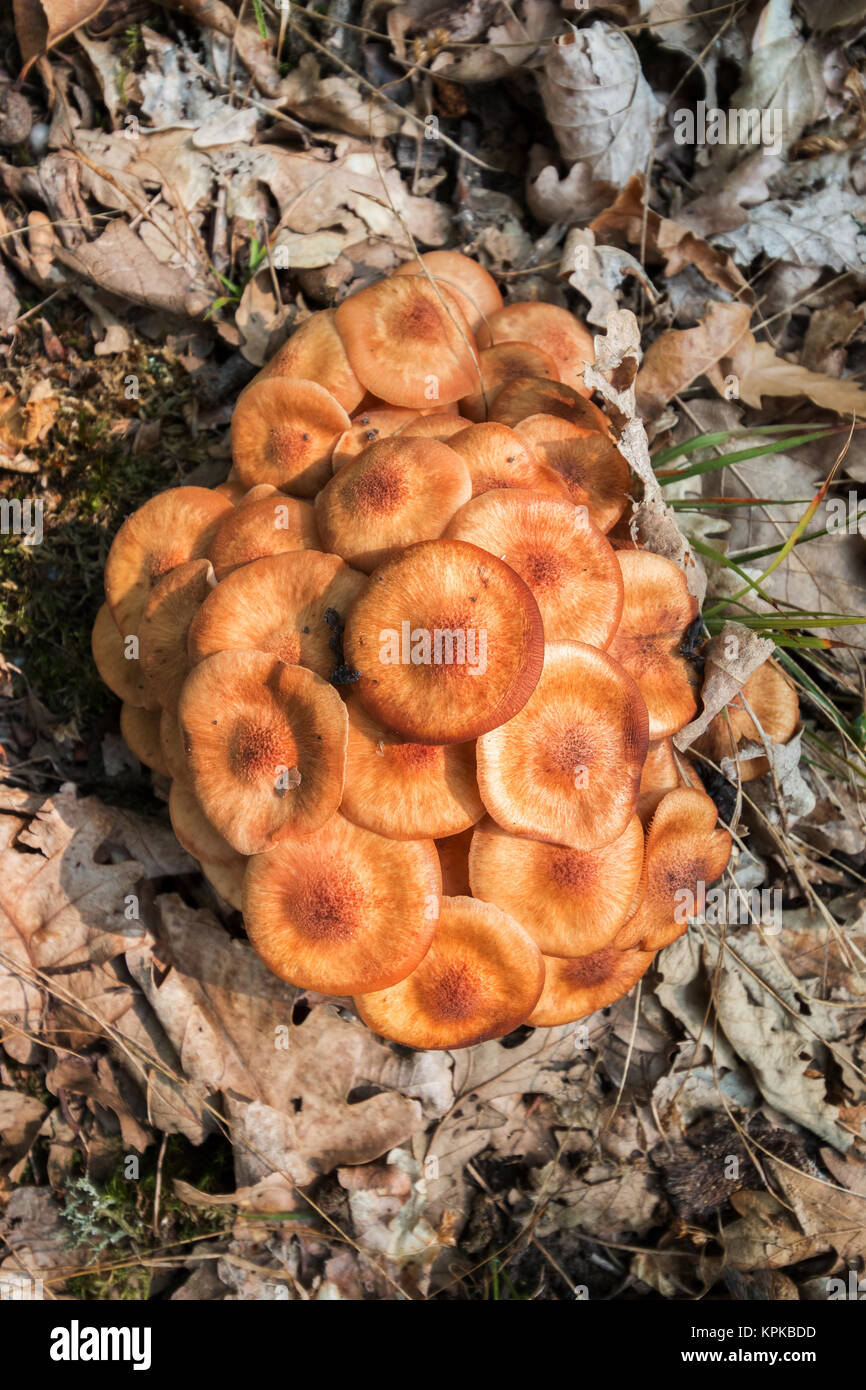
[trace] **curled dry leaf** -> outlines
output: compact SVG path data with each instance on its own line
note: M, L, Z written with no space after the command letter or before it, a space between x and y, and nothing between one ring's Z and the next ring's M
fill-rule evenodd
M609 23L599 21L559 37L549 47L543 74L539 80L546 115L554 130L563 159L572 165L568 174L561 181L553 165L543 168L528 188L528 202L541 221L572 223L593 216L635 172L646 166L653 148L655 131L662 109L642 72L638 56L626 34Z
M21 75L22 79L36 59L43 53L80 27L94 18L105 5L106 0L12 0L16 34L24 65Z
M820 407L843 414L855 413L861 418L866 411L866 391L855 380L844 380L817 373L777 356L769 342L758 342L748 329L718 359L704 370L716 390L724 395L729 378L733 377L740 397L746 404L759 409L763 396L795 397L803 395ZM650 391L655 383L650 382Z
M724 359L728 358L745 335L752 312L751 305L713 303L704 318L695 328L681 330L673 329L663 332L649 347L637 379L636 388L638 406L645 417L652 418L660 414L667 402L701 376L706 375Z
M705 659L704 676L701 694L702 708L700 713L674 736L674 743L679 750L684 751L705 731L713 718L737 695L752 672L772 656L774 649L772 641L737 623L726 621L721 631L709 640L703 650Z

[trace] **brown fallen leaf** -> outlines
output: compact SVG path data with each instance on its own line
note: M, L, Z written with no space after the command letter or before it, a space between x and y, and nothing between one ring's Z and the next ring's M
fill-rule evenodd
M56 259L94 285L129 301L180 316L198 317L207 309L211 301L208 293L190 288L188 275L183 269L174 269L158 260L142 239L123 220L114 220L96 240L82 243L74 249L58 247L55 252Z
M131 894L137 900L142 879L188 870L191 863L166 826L142 820L123 810L105 807L96 798L77 799L74 792L62 791L49 800L8 786L0 789L0 1022L5 1050L21 1063L33 1060L36 1034L46 1038L45 1009L51 1009L51 1031L77 1027L92 1035L100 1032L100 1023L84 1018L76 1007L80 1003L106 1021L116 1021L131 1005L134 993L120 979L112 963L130 946L130 932L144 936L142 922L124 917ZM37 971L53 980L51 989L39 982Z
M636 390L638 407L645 418L655 418L670 400L697 379L717 368L714 385L733 368L720 372L717 365L742 341L752 314L752 305L737 303L712 303L702 321L694 328L682 330L673 329L663 332L649 347L637 377Z
M69 1242L69 1228L64 1222L52 1190L48 1187L23 1186L14 1190L0 1220L0 1247L5 1257L0 1260L0 1301L8 1289L10 1297L41 1299L49 1282L53 1292L88 1259L87 1247L73 1248Z
M866 1195L854 1190L844 1190L832 1183L793 1169L774 1160L770 1160L768 1166L807 1236L828 1248L834 1249L841 1259L853 1266L857 1263L861 1268L866 1252Z
M7 1174L10 1181L14 1183L20 1179L29 1151L47 1113L46 1106L36 1098L20 1090L2 1089L0 1093L0 1174Z
M729 1265L738 1270L777 1269L825 1252L830 1248L829 1242L819 1235L805 1235L793 1222L790 1209L769 1192L750 1190L733 1194L730 1202L741 1218L724 1226L721 1238L724 1250L723 1265Z
M42 441L47 436L54 424L60 408L60 402L48 380L43 378L37 381L27 393L14 393L7 387L0 385L0 446L15 454Z
M13 0L13 11L17 38L24 66L20 75L22 79L38 57L77 29L92 20L104 7L108 0Z
M696 267L706 280L732 295L751 303L754 297L741 273L729 255L715 247L688 227L672 219L663 217L647 205L642 175L634 175L620 192L614 203L599 214L589 226L598 242L621 244L623 240L631 246L645 247L648 264L663 263L665 277L671 278L690 265Z
M747 405L760 408L763 396L795 397L805 396L819 406L843 414L857 413L861 417L866 411L866 391L855 380L842 380L811 371L776 355L770 342L757 342L751 330L747 330L704 371L719 394L725 394L727 380L733 376L739 396Z
M681 751L685 751L707 728L712 719L738 694L748 677L773 654L774 644L741 624L726 621L721 631L711 638L704 649L705 662L701 698L702 705L700 714L675 735L674 744Z
M236 1173L239 1186L250 1186L272 1171L281 1171L302 1184L340 1164L367 1162L397 1145L424 1124L424 1109L415 1096L423 1093L429 1060L402 1059L360 1023L343 1018L330 1003L315 1004L301 1022L294 1022L293 1007L299 992L269 973L249 945L232 939L208 913L191 911L174 895L157 898L160 949L169 959L168 972L157 978L147 944L126 954L128 966L180 1058L185 1077L221 1090L236 1149ZM354 1091L369 1088L375 1093L356 1097Z

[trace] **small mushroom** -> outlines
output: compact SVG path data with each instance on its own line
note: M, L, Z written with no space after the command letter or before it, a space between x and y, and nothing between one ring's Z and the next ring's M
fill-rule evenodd
M353 419L351 427L338 438L332 452L331 463L332 473L335 473L373 443L396 434L400 427L418 417L417 411L388 406L369 410Z
M603 648L608 646L619 624L623 601L622 578L616 556L600 530L589 520L585 509L576 507L568 500L514 490L490 490L467 502L453 517L445 532L446 537L469 542L500 557L523 578L540 606L546 641L572 640Z
M399 434L371 445L337 472L316 498L315 511L318 530L325 547L368 574L408 545L440 537L454 514L471 497L471 484L464 460L437 439L413 439Z
M576 642L547 643L542 676L522 710L507 722L480 737L477 746L478 783L482 799L493 820L513 833L589 851L608 844L623 834L635 813L641 772L647 748L647 712L639 691L629 674L606 653Z
M596 360L592 335L575 316L563 308L539 301L524 301L505 306L490 316L486 330L479 333L479 344L483 347L494 344L516 341L533 345L551 358L556 365L560 380L584 396L591 394L584 382L584 368Z
M332 644L333 631L326 614L333 611L341 621L365 586L365 577L345 564L338 556L310 550L300 550L258 559L233 571L211 592L190 627L188 649L193 665L218 652L253 650L274 655L286 664L306 666L327 680L338 663Z
M545 984L539 1002L527 1022L534 1027L553 1027L577 1021L608 1006L628 993L646 972L655 957L652 951L622 950L607 946L591 954L569 959L545 957Z
M221 522L209 549L209 556L218 579L222 579L238 567L265 556L303 549L319 549L320 543L312 503L282 493L270 485L261 485L250 490L232 513Z
M556 364L548 354L528 343L506 342L484 349L479 353L480 387L462 399L459 404L462 415L476 423L486 420L490 404L500 389L511 380L528 377L559 381L559 373Z
M139 762L158 774L168 775L168 768L163 755L159 736L160 716L157 711L143 708L124 703L121 708L120 717L120 731L125 742Z
M336 441L351 425L348 414L330 392L316 383L296 378L268 377L251 382L237 401L231 420L231 443L234 466L238 479L248 487L266 482L294 496L312 497L330 476L331 456Z
M104 683L126 704L152 710L159 708L159 701L146 682L138 657L127 653L134 650L133 646L126 643L111 614L108 604L103 602L99 610L92 630L91 647L94 662Z
M150 690L154 692L163 708L174 709L189 668L187 640L190 625L207 597L213 590L213 569L208 559L187 561L161 577L154 586L145 605L139 627L140 657L141 668Z
M409 1047L420 1049L455 1049L504 1036L525 1022L540 998L544 979L544 963L538 948L521 926L495 906L470 897L442 898L440 915L431 946L413 972L390 988L357 994L354 1003L363 1022L378 1034Z
M232 511L232 503L219 493L200 487L180 487L157 494L131 515L120 528L110 548L105 567L105 596L122 636L137 635L140 619L151 590L162 575L188 561L205 557L220 521Z
M407 742L384 728L371 718L355 698L348 701L349 728L345 787L340 811L357 825L394 839L420 839L452 836L470 828L484 815L475 777L475 752L473 743L440 746Z
M245 867L247 861L219 833L207 817L187 780L183 778L172 781L169 796L169 813L175 836L185 850L201 863L230 870Z
M326 309L312 314L297 328L265 365L256 380L271 378L298 378L317 383L328 391L349 415L359 406L366 392L352 370L336 325L336 318L334 309Z
M493 422L485 422L464 428L448 440L449 446L463 458L469 471L474 497L495 489L522 489L557 497L569 498L569 491L564 479L538 460L532 449L517 433L506 426Z
M287 837L307 835L320 828L336 810L342 797L347 736L347 717L344 703L331 685L311 671L299 666L288 666L264 651L230 651L213 654L194 667L182 688L177 714L188 755L189 779L206 817L239 854L257 854L274 847Z
M443 442L448 440L466 427L466 420L452 411L432 414L420 414L399 429L397 433L402 437L429 438Z
M352 368L368 390L390 404L418 409L459 400L471 391L478 379L474 337L451 292L438 290L424 277L396 276L379 282L348 297L336 310L336 322Z
M248 864L243 893L243 913L250 942L269 969L297 987L340 996L388 988L412 972L430 948L440 903L441 875L436 850L431 840L396 841L357 826L338 813L304 839L286 840L269 853L254 856Z
M630 914L642 877L645 841L640 821L633 815L622 834L605 846L585 852L512 834L486 818L473 833L469 859L470 883L474 897L493 903L523 925L545 956L587 955L609 944Z
M617 551L624 582L624 602L619 627L608 649L609 655L622 664L637 683L646 704L649 716L649 737L654 741L670 737L692 719L697 709L695 692L696 674L692 665L680 650L688 628L697 616L697 601L688 591L685 573L672 561L651 551Z
M488 418L513 428L530 416L541 414L556 416L588 431L599 431L610 436L610 422L601 410L566 383L533 377L520 377L506 384L496 393L488 412Z
M669 944L686 931L691 913L684 909L682 894L688 894L696 905L702 889L706 891L722 874L729 860L732 840L728 831L717 827L717 809L707 793L694 789L682 788L667 793L660 801L647 832L645 852L646 881L643 898L637 909L616 935L613 943L624 950L638 947L643 950L655 951Z
M521 709L537 684L543 661L543 626L537 603L525 582L501 560L464 541L436 540L415 544L375 573L347 617L343 646L347 665L358 672L358 697L377 721L413 741L439 744L464 743L510 719Z
M694 749L719 765L724 758L736 759L741 781L747 782L765 775L769 770L769 760L764 756L738 758L736 751L743 742L762 743L761 730L771 744L784 745L794 736L799 720L799 702L795 685L777 663L767 660L747 678L740 693L711 721L706 731L695 741Z
M693 764L675 752L670 738L650 742L642 773L637 810L638 815L645 826L650 822L662 798L666 793L679 787L692 786L700 791L703 783Z
M537 458L561 477L574 503L588 506L591 519L603 531L608 532L622 516L628 503L630 487L629 465L612 440L599 430L591 431L555 416L538 414L526 418L515 427L518 434L533 450Z
M417 259L403 263L393 274L400 276L424 276L427 272L439 284L455 293L473 333L477 333L487 318L502 307L502 297L494 279L486 269L477 262L459 252L444 250L425 253Z

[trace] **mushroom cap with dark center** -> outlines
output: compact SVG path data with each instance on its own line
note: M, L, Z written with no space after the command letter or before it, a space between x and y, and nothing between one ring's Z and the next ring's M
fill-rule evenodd
M286 840L269 852L250 859L244 886L244 918L250 942L271 971L299 987L337 996L387 988L409 975L427 952L435 929L441 893L441 875L435 847L430 840L399 841L386 838L351 823L338 812L315 832L300 839Z
M400 276L383 280L348 297L336 310L336 320L351 366L368 390L390 404L419 409L453 402L470 392L478 379L474 339L453 293L444 288L438 290L426 277Z
M446 445L433 438L408 438L399 434L371 445L337 472L316 499L316 518L323 545L360 570L371 572L411 543L439 538L458 508L471 497L471 484L465 462Z
M487 338L494 344L516 341L532 344L550 357L556 365L560 380L587 397L591 392L584 382L584 368L596 360L592 336L585 326L569 311L554 305L538 301L523 301L502 307L489 317L486 334L483 330L479 333L479 345L487 347Z
M587 504L592 521L603 531L610 531L623 514L629 500L630 480L628 464L612 440L600 430L590 430L553 415L539 414L528 417L515 427L518 434L533 450L541 463L550 468L561 478L574 502Z
M645 838L638 818L633 816L623 833L606 846L585 852L512 834L488 819L475 827L468 861L473 896L493 903L521 923L546 956L572 956L589 954L610 943L627 918L641 880Z
M619 627L608 648L609 654L622 664L635 680L647 705L650 738L655 741L674 734L693 718L697 708L695 692L696 674L692 665L681 653L680 647L698 611L696 598L689 593L685 574L674 562L649 551L617 551L624 584L624 602Z
M178 719L187 748L190 783L206 815L222 836L241 854L259 854L288 837L307 835L318 829L336 810L342 797L347 737L347 717L344 703L332 686L307 668L287 665L262 651L225 651L211 655L194 667L183 686L178 707Z
M365 577L334 555L312 550L301 550L257 559L227 575L207 599L189 629L189 657L195 663L216 652L247 649L271 653L285 663L306 666L328 680L338 663L334 642L334 623L342 622L365 585Z
M488 271L476 261L458 252L447 250L429 252L398 267L394 274L398 276L423 276L429 274L440 285L456 294L462 310L473 333L478 331L486 319L502 306L502 298L495 281Z
M515 342L502 342L479 352L479 364L481 381L476 389L460 401L461 414L471 421L480 422L486 420L489 408L497 392L507 383L518 378L532 377L558 381L559 374L556 364L548 354L529 343Z
M520 925L494 906L469 897L443 898L437 928L428 952L409 976L390 988L357 996L354 1003L363 1021L377 1034L418 1049L449 1049L463 1047L508 1034L526 1020L541 994L545 970L540 951Z
M445 533L447 537L470 542L500 557L524 579L537 601L542 617L546 641L575 640L605 649L616 631L622 610L622 574L615 554L600 530L588 519L585 508L575 507L570 501L516 490L490 490L467 502L453 517Z
M253 381L237 400L231 423L232 456L237 477L249 487L266 482L293 496L312 497L330 476L332 452L337 439L352 426L348 414L334 397L323 387L313 382L296 378L268 377Z
M356 689L364 706L382 725L417 743L463 743L507 720L522 707L536 684L543 660L543 627L537 603L523 580L501 560L463 541L439 540L415 544L373 574L348 617L344 637L345 660L360 675Z
M231 502L219 493L200 487L179 487L158 494L145 503L126 520L117 532L108 554L105 571L106 599L122 636L137 635L141 616L152 587L161 576L187 561L205 557L220 521L233 510Z
M635 812L641 771L648 743L646 707L632 678L608 654L577 642L547 643L542 676L525 706L507 723L483 735L477 743L478 782L482 799L494 821L513 833L589 851L608 844L623 834Z
M355 823L383 835L399 839L436 838L454 835L471 827L485 813L476 784L474 744L438 745L409 743L388 732L368 715L356 698L348 700L349 728L345 788L340 811Z
M608 1006L628 993L646 972L655 957L652 951L622 950L607 946L592 954L569 959L545 957L545 985L538 1003L528 1021L532 1027L553 1027L577 1021Z

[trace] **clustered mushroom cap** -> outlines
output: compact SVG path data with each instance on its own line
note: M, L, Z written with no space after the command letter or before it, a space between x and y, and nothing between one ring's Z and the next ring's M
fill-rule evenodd
M232 422L230 477L213 489L180 486L151 499L120 527L106 564L106 599L93 627L93 660L122 703L121 730L136 757L170 783L169 812L177 837L224 901L242 911L249 940L271 971L300 988L352 998L363 1022L383 1036L418 1049L461 1047L504 1035L522 1023L546 1027L575 1020L611 1003L636 985L659 949L687 928L678 900L721 876L732 845L692 763L670 741L696 711L696 671L680 650L698 610L679 567L638 547L626 524L631 478L607 417L590 399L582 372L594 356L590 333L566 310L534 301L505 306L489 272L458 252L430 252L303 323L239 396ZM745 742L789 739L798 724L797 694L778 666L761 667L697 744L698 753L717 761Z

